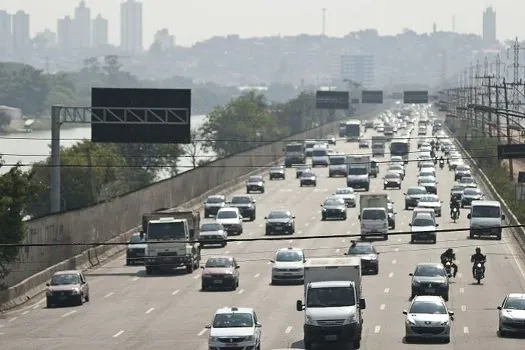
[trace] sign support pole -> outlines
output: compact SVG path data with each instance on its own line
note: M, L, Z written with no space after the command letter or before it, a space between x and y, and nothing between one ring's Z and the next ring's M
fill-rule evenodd
M51 165L50 174L50 212L51 214L60 212L61 208L61 181L60 174L61 176L60 143L61 111L61 106L52 106L51 111L51 158L50 167Z

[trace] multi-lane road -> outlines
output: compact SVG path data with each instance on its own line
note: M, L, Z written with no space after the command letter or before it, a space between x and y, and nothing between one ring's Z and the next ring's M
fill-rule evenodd
M124 256L88 273L92 300L80 307L46 309L43 300L4 315L0 322L0 347L5 350L14 349L186 349L207 350L208 333L204 326L209 323L215 310L224 306L246 306L255 308L263 327L262 349L302 348L303 313L295 311L295 301L302 298L303 286L270 286L270 263L276 250L289 245L304 248L307 256L341 256L350 244L350 238L297 240L290 236L290 241L234 242L223 248L203 250L204 257L216 254L235 255L241 266L240 287L235 291L201 292L199 271L186 275L145 276L142 267L126 267ZM361 349L406 349L412 346L403 343L404 325L403 309L407 307L410 290L410 273L418 262L438 261L441 253L450 246L457 250L460 272L451 286L449 307L456 312L451 344L425 344L417 346L433 349L524 349L524 339L500 339L496 334L498 319L497 307L506 293L524 291L525 276L519 251L509 232L505 232L502 241L468 240L466 232L439 233L437 245L410 244L408 235L391 236L388 241L374 243L380 253L380 275L363 277L363 285L367 306L364 315L364 336ZM318 188L300 188L293 169L288 169L285 181L267 181L266 193L254 196L257 200L257 221L246 222L243 237L261 237L264 233L264 217L270 210L280 208L290 209L296 216L296 236L303 237L327 234L358 234L357 208L349 209L348 220L321 222L320 217L320 203L338 187L345 187L345 178L328 178L327 168L315 168L318 178ZM446 169L438 170L439 194L443 202L443 216L438 221L442 229L467 228L467 210L463 210L458 223L452 223L448 215L449 195L454 175ZM412 211L404 211L403 189L416 184L417 163L410 162L402 190L388 190L397 211L396 232L408 231ZM469 259L477 245L488 255L486 278L481 286L473 284ZM339 142L336 147L338 151L357 154L369 151L356 149L358 144ZM383 192L380 178L372 180L371 192ZM416 139L412 144L412 151L416 151ZM368 131L365 137L370 138L374 131ZM383 174L387 164L381 164Z

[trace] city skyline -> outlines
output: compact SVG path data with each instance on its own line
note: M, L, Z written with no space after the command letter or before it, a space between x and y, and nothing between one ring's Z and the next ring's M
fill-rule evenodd
M253 36L296 35L302 33L316 35L321 34L321 9L318 3L311 0L301 0L300 16L298 13L298 0L277 3L272 1L248 3L238 0L229 0L227 5L209 0L193 0L191 5L163 0L142 0L143 8L143 46L146 50L152 43L157 32L166 27L175 37L178 45L189 46L212 37L238 33L242 37ZM491 3L474 0L464 0L458 3L450 0L444 0L438 4L422 2L417 0L400 0L394 3L387 0L358 0L351 2L340 0L327 0L323 5L326 9L326 34L330 36L342 36L352 31L370 28L376 28L381 35L397 34L407 28L420 32L432 32L434 22L439 30L451 31L454 16L456 32L482 35L483 29L482 14L490 4L497 11L498 19L497 37L499 40L525 36L525 28L520 26L521 19L519 15L525 9L525 5L507 0L495 0ZM2 7L12 14L20 9L31 14L31 36L48 28L57 31L52 21L68 15L72 16L80 1L76 0L53 0L54 6L30 0L2 0ZM100 13L104 18L108 19L109 43L115 45L120 45L120 2L103 0L89 0L85 2L91 10L93 17ZM279 12L274 11L277 5Z

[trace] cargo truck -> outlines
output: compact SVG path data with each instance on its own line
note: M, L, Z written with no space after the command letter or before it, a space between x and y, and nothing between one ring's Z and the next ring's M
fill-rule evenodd
M143 215L142 222L142 229L146 240L145 263L146 274L151 274L156 271L165 269L168 270L185 266L187 273L190 273L199 268L201 256L201 247L198 241L199 237L200 217L199 211L168 209Z
M343 258L312 258L307 260L304 265L304 302L297 299L296 306L297 311L304 311L304 349L309 350L316 344L323 345L333 343L343 343L350 345L352 349L359 349L361 340L363 323L362 312L367 306L362 294L361 267L361 259L357 257L345 257Z
M385 148L386 140L385 136L372 136L372 157L381 156L381 157L385 155Z
M290 167L294 164L306 164L305 145L306 144L297 142L292 143L288 143L285 148L285 166Z
M347 187L351 187L355 189L363 189L366 191L368 191L370 187L370 163L371 159L370 156L347 156Z
M388 230L389 226L388 217L388 195L386 194L376 193L378 194L364 194L360 195L359 206L359 214L358 218L360 222L360 230L361 238L363 239L380 236L387 240L388 238Z

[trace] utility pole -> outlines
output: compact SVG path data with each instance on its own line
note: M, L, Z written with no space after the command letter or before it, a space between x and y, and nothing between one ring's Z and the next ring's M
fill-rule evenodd
M509 116L507 112L506 117L506 124L507 144L512 144L512 141ZM507 110L509 109L508 90L506 80L505 82L505 78L503 82L504 93L505 109ZM509 179L512 183L514 180L514 176L513 161L512 159L508 159L509 169Z
M488 101L488 106L492 108L492 83L494 76L489 74L489 65L488 58L489 57L485 56L484 61L484 70L483 75L477 75L476 78L481 80L481 85L486 89L481 89L481 104L485 105L487 97ZM489 109L487 121L488 127L488 135L492 136L492 113ZM482 120L482 131L483 135L486 135L485 130L485 120L484 116L485 112L481 112Z
M326 8L323 8L322 11L322 36L325 36L326 34Z
M500 109L500 96L499 91L500 86L499 85L501 81L501 59L499 53L496 58L495 66L496 72L496 81L495 85L496 101L496 109ZM496 125L496 132L498 140L498 144L501 144L501 118L500 113L497 113L496 118L497 118Z

